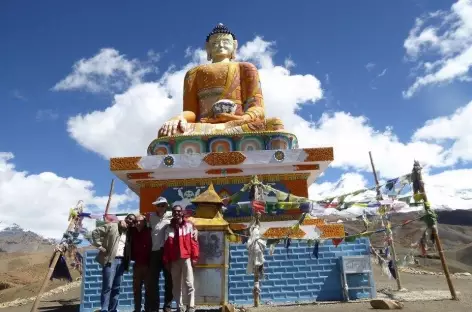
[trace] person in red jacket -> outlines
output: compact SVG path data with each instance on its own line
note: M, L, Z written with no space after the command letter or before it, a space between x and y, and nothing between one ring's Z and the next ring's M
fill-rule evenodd
M147 226L145 217L139 214L136 218L136 226L131 231L130 241L131 245L131 258L134 262L133 271L133 285L134 305L135 307L134 312L141 312L142 290L143 283L145 290L145 311L149 311L150 278L150 259L152 243L151 233L151 229Z
M184 212L181 206L176 205L172 209L172 219L169 227L167 230L164 248L163 262L170 267L172 279L173 289L172 293L177 306L177 311L180 312L183 305L187 307L187 312L195 312L195 293L194 284L193 267L198 260L199 254L199 248L198 241L195 234L197 230L192 223L187 220L184 216Z

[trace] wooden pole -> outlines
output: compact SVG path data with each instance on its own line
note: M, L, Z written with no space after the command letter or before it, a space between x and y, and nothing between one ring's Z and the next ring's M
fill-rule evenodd
M254 307L259 307L260 303L260 278L261 266L254 265L254 276L253 293ZM250 199L254 201L263 201L264 199L263 195L262 186L259 182L257 176L254 176L251 181ZM254 226L260 227L260 221L261 213L254 211ZM252 236L252 229L250 232Z
M453 284L445 257L441 242L438 234L437 225L436 219L432 227L432 234L434 238L437 250L439 255L446 280L451 294L452 300L458 300L458 298ZM414 164L412 174L413 190L414 194L421 194L424 202L424 206L426 215L432 214L431 208L425 191L424 182L422 178L421 167L419 162L415 161Z
M381 217L385 220L387 224L386 235L387 233L388 244L392 253L393 261L392 260L394 270L396 274L395 278L397 283L397 287L399 291L402 290L401 280L397 265L397 260L395 247L394 245L393 234L390 228L390 222L387 218L386 220L385 215ZM369 155L372 169L376 185L377 199L378 200L382 200L379 183L371 151L369 151Z
M32 307L31 312L36 312L39 304L40 303L40 299L45 290L50 279L52 275L57 262L62 253L62 252L55 250L53 256L53 258L51 262L47 273L36 297L34 303ZM75 223L76 219L74 216L70 221L68 228L67 227L66 233L73 230Z
M254 307L259 307L260 303L260 266L254 266L254 282L253 293L254 303ZM256 213L255 214L255 221L257 226L261 225L260 224L260 213L258 212Z
M109 195L105 210L104 219L105 217L108 213L109 207L111 202L111 198L113 193L114 185L114 180L115 182L114 177L111 182L110 190L109 191Z

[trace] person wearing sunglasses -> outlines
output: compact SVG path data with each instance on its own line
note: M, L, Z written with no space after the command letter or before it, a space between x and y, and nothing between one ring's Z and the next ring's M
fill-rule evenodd
M106 223L92 231L92 242L93 246L97 247L99 251L96 260L102 268L101 312L116 312L117 310L121 283L124 272L128 271L131 254L128 233L128 229L134 226L136 221L136 216L133 214L129 214L122 221Z
M195 312L195 293L193 271L193 267L198 260L199 254L199 247L196 229L192 223L187 220L185 213L181 206L177 205L172 208L172 221L166 232L166 238L164 248L164 253L163 260L166 266L170 268L173 281L173 296L176 302L177 308L177 312L181 312L181 307L186 306L186 312Z
M134 305L135 307L134 312L141 312L142 302L142 289L144 284L145 294L144 311L149 312L149 287L150 275L149 277L151 247L152 247L151 229L147 225L145 216L141 215L136 215L136 225L130 230L131 260L134 261L133 270L133 285Z
M172 280L170 271L164 266L163 259L165 234L166 230L170 223L172 216L170 211L165 212L169 206L166 197L159 197L152 203L155 208L155 212L148 214L148 219L150 224L152 241L152 248L150 260L150 265L149 298L149 311L154 312L158 312L160 307L159 280L161 271L163 272L164 280L164 301L163 308L164 312L171 312L172 294Z

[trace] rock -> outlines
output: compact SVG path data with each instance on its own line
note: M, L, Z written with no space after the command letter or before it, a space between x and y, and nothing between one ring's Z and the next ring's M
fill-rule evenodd
M370 302L372 308L377 309L391 309L389 310L396 309L403 309L403 304L400 302L388 299L372 299Z
M231 304L225 304L224 306L223 304L222 311L223 312L235 312L235 309L233 305Z

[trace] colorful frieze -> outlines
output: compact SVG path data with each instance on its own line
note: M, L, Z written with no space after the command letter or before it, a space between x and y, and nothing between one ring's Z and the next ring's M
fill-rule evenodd
M342 224L325 224L323 225L317 225L321 232L321 238L340 238L345 237L345 232L344 225Z
M302 225L313 225L317 226L326 224L326 221L324 219L316 218L305 218L302 223Z
M290 238L299 239L303 238L306 234L301 228L293 228L295 229L288 227L272 227L274 228L269 228L266 232L265 230L264 234L261 236L266 239L271 238Z
M313 235L322 239L337 238L341 238L345 237L344 225L340 224L320 224L318 225L303 225L299 227L272 227L268 229L263 232L262 237L266 239L282 239L286 238L301 239L311 239L315 238L308 232L319 233Z
M127 175L127 179L132 180L141 180L148 179L152 178L152 172L135 172L133 173L128 173Z
M215 137L208 140L208 150L211 152L223 153L228 152L232 152L234 149L234 144L233 140L230 139L232 138L222 137Z
M238 151L246 151L265 150L264 146L265 146L264 140L262 137L254 136L245 136L244 138L238 139L236 143L236 147Z
M252 215L251 207L249 207L249 192L244 192L238 193L242 188L249 181L245 179L235 179L217 182L222 178L207 178L209 181L192 181L197 183L174 183L169 180L153 188L140 187L140 199L141 212L147 212L153 209L151 203L157 196L165 196L171 204L177 203L191 211L193 210L192 200L207 188L208 183L213 183L215 190L225 202L226 206L224 213L225 218L232 218L247 217ZM279 196L276 192L269 189L265 191L264 198L266 205L265 209L267 214L277 216L292 214L296 215L302 213L309 208L309 203L299 202L284 202L287 198L291 199L297 196L307 196L303 194L293 194L293 190L298 186L298 180L289 180L287 176L283 175L273 182L266 182L263 175L260 179L275 189L286 194L285 196ZM236 194L238 194L237 202L232 203L228 203L228 198ZM234 177L226 177L229 179ZM305 189L307 187L305 182ZM304 178L303 176L298 178ZM306 191L302 190L302 193Z
M169 143L165 142L157 142L154 144L150 144L148 148L147 153L149 155L165 155L172 154L172 149Z
M266 150L285 150L290 148L291 144L291 138L281 135L273 135L275 136L270 136L267 141Z
M190 154L203 153L207 152L207 148L205 142L196 138L192 138L194 139L189 139L180 141L176 141L175 146L174 154Z
M318 164L309 164L305 165L294 165L294 169L297 171L306 171L319 170L320 168Z
M172 187L183 186L207 186L212 183L216 185L233 184L246 184L251 180L251 176L233 176L229 177L197 178L185 179L154 180L151 181L147 180L135 182L141 188L148 188L168 186ZM286 174L264 174L258 175L259 180L265 183L273 183L282 181L282 182L286 183L290 193L299 196L307 197L307 188L306 181L310 174L308 173L290 173ZM289 180L291 182L287 184Z
M313 219L316 220L320 220L320 224L312 224L310 225L302 224L298 227L293 226L298 222L295 219L292 226L278 226L270 227L266 229L262 229L262 237L265 239L283 239L287 238L298 239L313 239L317 238L324 239L339 239L345 237L344 225L340 224L321 224L322 223L326 222L322 219ZM235 233L244 235L247 228L247 224L237 223L230 224L230 228Z
M138 163L141 159L141 157L119 157L115 158L111 158L110 161L110 170L112 171L133 170L141 170L141 168L138 164Z
M303 149L307 155L304 161L306 162L327 161L333 161L334 159L334 152L332 147L327 147L325 148L305 148Z
M266 201L265 206L265 210L264 214L268 216L272 216L291 215L299 216L303 213L307 211L306 207L310 205L302 205L299 203L277 203L273 205L269 204ZM223 212L224 218L230 220L234 218L248 218L248 221L253 215L253 209L251 205L251 202L247 201L248 202L239 202L235 204L230 204L226 206ZM192 204L188 204L186 208L189 215L194 215L196 206Z
M219 153L210 153L203 158L203 161L212 166L234 165L238 165L242 163L246 160L246 156L242 153L237 151L233 152Z
M298 148L298 140L294 134L286 132L278 132L264 131L262 132L254 132L220 135L183 135L159 138L152 141L147 150L148 155L182 154L195 153L222 152L241 151L266 150L282 150Z

